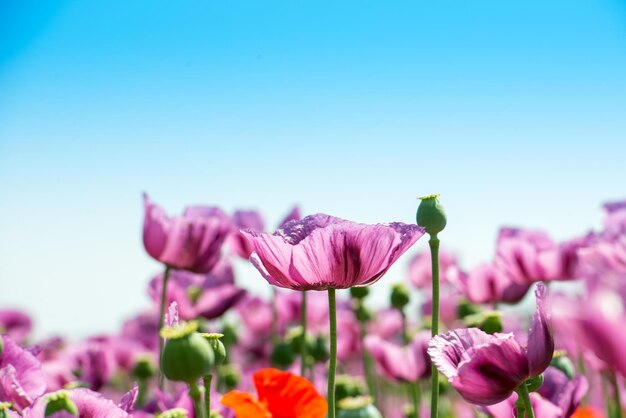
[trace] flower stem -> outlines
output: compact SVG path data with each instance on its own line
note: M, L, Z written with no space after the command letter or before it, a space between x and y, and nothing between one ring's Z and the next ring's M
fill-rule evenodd
M272 286L272 293L271 297L272 301L271 306L271 330L270 335L271 341L273 345L277 342L278 338L278 315L276 306L277 292L274 286Z
M614 392L615 411L614 418L622 418L622 414L621 397L619 385L617 379L615 372L610 372L609 378Z
M203 387L199 386L195 383L189 383L189 397L193 400L194 410L194 416L197 418L207 418L205 407L202 397L204 391Z
M159 336L159 369L160 371L162 352L163 354L164 339L160 337L160 331L164 325L164 320L166 307L167 297L167 286L170 274L170 267L166 266L163 276L162 285L161 299L160 303L159 322L159 326L157 332ZM164 377L161 371L159 373L159 389L163 390L163 385Z
M328 391L327 395L328 409L328 418L335 418L336 405L335 404L335 379L336 367L337 345L336 305L336 300L335 289L330 288L328 291L329 311L330 321L330 358L328 378Z
M535 418L534 413L532 406L528 389L526 382L520 385L516 391L521 399L523 403L525 412L527 418ZM522 418L523 417L518 414L518 418ZM519 407L518 410L519 412Z
M300 343L301 345L300 349L301 359L300 376L305 377L307 366L307 346L306 342L307 322L307 292L302 290L301 295L301 322L302 334Z
M213 375L211 374L207 374L209 375L203 377L204 390L205 396L205 408L208 415L210 415L211 409L210 405L211 403L211 384Z
M413 409L414 412L412 416L415 418L419 418L420 413L419 409L421 396L419 384L420 382L417 381L408 383L408 387L410 396L412 401Z
M438 255L440 242L436 234L430 236L429 244L431 253L432 279L432 319L431 328L433 337L439 333L439 259ZM431 418L438 418L439 385L439 377L438 370L433 362L431 369L432 374L431 379Z
M372 359L370 355L365 348L364 343L364 339L366 335L366 321L359 321L359 328L361 348L362 360L365 375L369 394L373 399L376 404L377 399L376 386L375 374L373 372L373 368Z

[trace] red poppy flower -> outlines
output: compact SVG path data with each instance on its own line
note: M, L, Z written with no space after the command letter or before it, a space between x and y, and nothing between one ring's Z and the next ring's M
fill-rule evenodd
M578 407L572 416L572 418L604 418L604 415L600 412L598 411L594 408L588 406L584 407Z
M327 404L325 400L308 380L288 372L269 368L257 371L253 376L255 386L257 391L258 399L247 393L239 391L232 391L223 396L221 400L222 404L234 410L237 418L325 418L327 411Z

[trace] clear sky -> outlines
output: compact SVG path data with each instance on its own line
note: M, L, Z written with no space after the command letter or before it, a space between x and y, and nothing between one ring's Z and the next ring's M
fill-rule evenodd
M234 208L258 208L272 225L296 202L305 213L324 212L361 222L414 221L417 196L438 192L449 213L449 227L442 235L442 245L457 251L468 268L491 258L496 230L503 224L545 229L559 239L577 235L600 223L602 201L626 198L626 2L617 0L577 1L324 1L122 0L88 1L0 0L0 306L18 306L34 312L38 334L60 332L77 335L116 329L121 320L147 305L144 288L150 275L159 271L159 265L144 254L141 236L143 190L173 214L189 203L216 204L231 212ZM261 278L243 262L236 265L246 286L260 282ZM405 276L405 263L401 263L380 286ZM426 249L425 240L410 252Z

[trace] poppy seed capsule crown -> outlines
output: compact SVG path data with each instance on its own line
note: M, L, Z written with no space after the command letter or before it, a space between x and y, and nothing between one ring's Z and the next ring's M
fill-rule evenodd
M360 396L358 397L354 397L346 398L340 401L339 405L340 410L337 418L382 418L381 414L372 403L372 398L368 396Z
M221 340L224 335L220 333L200 333L210 344L214 354L214 364L219 365L223 364L227 356L225 347Z
M172 327L166 327L161 330L161 337L167 340L164 347L161 360L161 368L166 378L170 380L184 382L192 384L199 379L211 373L214 363L214 354L210 344L202 335L197 332L197 323L194 321L187 323L183 322Z
M435 194L427 196L419 197L421 201L416 214L416 221L418 225L424 228L429 235L435 236L445 228L447 221L445 212L437 197L441 195Z
M44 416L48 417L55 414L60 411L64 411L70 414L78 417L79 415L78 409L76 405L69 397L67 392L63 391L58 391L47 396L46 400L47 404L45 409Z

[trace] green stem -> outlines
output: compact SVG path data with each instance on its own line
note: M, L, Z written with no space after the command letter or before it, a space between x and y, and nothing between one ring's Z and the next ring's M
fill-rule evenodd
M194 409L194 414L196 418L207 418L204 402L203 404L203 396L204 388L199 386L195 383L189 383L189 395L193 401Z
M149 384L149 380L144 378L139 378L137 379L138 389L138 393L137 398L135 403L137 407L138 408L143 407L145 405L148 394Z
M516 391L521 399L523 403L525 412L527 418L535 418L534 413L532 406L528 389L526 382L518 387ZM523 417L518 414L518 418L522 418ZM519 407L518 410L519 412Z
M377 400L376 387L375 375L373 372L373 366L371 357L365 348L364 343L364 339L366 335L366 325L365 321L359 321L360 340L361 346L362 361L367 383L369 395L373 398L374 402L378 401Z
M409 337L408 328L408 324L406 315L403 309L400 310L402 321L402 339L404 346L408 345L410 341Z
M278 339L278 315L276 305L277 293L276 288L272 285L272 294L271 313L272 317L271 324L271 329L270 334L272 345L275 345Z
M419 418L420 413L419 409L421 396L419 384L418 380L417 382L413 382L409 383L409 390L411 397L413 406L414 414L413 416L416 418Z
M440 242L436 234L435 234L430 237L429 243L431 254L432 278L432 319L431 328L433 337L439 333L439 259L438 255ZM431 369L432 374L431 379L431 418L438 418L439 385L439 375L437 369L433 362Z
M211 386L213 374L209 374L208 375L203 377L204 390L205 396L205 408L208 415L210 415L211 409Z
M614 394L615 410L615 418L622 418L622 414L621 397L619 385L617 379L615 372L610 372L609 378L613 389Z
M327 395L328 407L328 418L335 418L336 405L335 404L335 378L336 368L337 346L337 335L336 312L336 300L335 289L330 288L328 291L329 311L330 321L330 357L328 381L328 391Z
M158 333L160 332L164 325L164 320L166 307L167 297L167 286L170 274L170 267L166 266L163 276L161 297L160 304L159 322ZM164 339L160 337L160 333L159 335L159 370L160 370L162 353L163 353ZM162 391L163 387L164 377L161 371L159 372L159 387Z
M301 353L301 362L300 373L302 377L306 377L305 376L307 365L307 345L306 341L307 323L307 292L302 290L301 299L301 322L302 334L300 343L301 345L300 349Z

